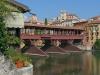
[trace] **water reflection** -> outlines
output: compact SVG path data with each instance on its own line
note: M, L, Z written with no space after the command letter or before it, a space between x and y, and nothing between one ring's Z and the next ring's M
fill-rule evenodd
M93 52L83 52L85 53L79 52L81 53L72 53L63 55L59 54L50 54L49 57L33 57L34 71L34 75L100 75L100 70L99 72L100 68L100 54L97 52L91 53Z
M95 51L93 54L93 75L100 75L100 51Z

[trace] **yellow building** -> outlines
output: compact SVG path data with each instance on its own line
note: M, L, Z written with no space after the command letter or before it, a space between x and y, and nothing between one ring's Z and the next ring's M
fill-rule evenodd
M86 27L87 35L87 39L85 40L89 43L87 45L91 46L90 47L91 50L93 46L96 41L96 39L100 39L100 19L98 19L98 18L94 20L94 18L91 18L88 22L87 26Z
M85 30L84 34L85 38L84 36L84 40L83 44L85 49L87 50L91 50L92 49L94 44L96 41L96 39L100 39L100 16L96 16L98 17L94 17L90 19L87 21L75 23L74 26L81 27Z

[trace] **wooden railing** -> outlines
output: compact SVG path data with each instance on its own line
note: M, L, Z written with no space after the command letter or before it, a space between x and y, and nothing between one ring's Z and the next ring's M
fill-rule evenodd
M72 35L56 35L44 34L43 34L38 35L40 34L36 35L31 34L33 35L27 34L21 34L20 37L22 39L48 39L57 40L55 39L60 40L66 39L64 40L71 39L83 39L83 35L74 35L76 34Z

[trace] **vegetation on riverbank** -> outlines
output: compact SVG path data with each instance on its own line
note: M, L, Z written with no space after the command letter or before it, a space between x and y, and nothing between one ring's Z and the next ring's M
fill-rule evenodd
M97 39L93 47L95 50L100 50L100 39Z
M3 55L4 53L5 57L12 59L12 60L16 65L17 61L19 61L23 62L24 66L26 65L27 66L29 62L30 64L31 59L30 61L30 58L25 55L21 53L17 53L15 49L16 46L20 45L21 40L17 37L12 35L7 31L6 24L5 20L7 16L11 15L12 16L11 14L13 10L14 12L14 10L7 6L8 4L8 0L0 0L0 53L1 51ZM21 64L20 64L21 66L23 65Z

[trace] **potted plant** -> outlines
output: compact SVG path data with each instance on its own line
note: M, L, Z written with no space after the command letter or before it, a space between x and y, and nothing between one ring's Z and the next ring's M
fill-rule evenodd
M8 55L8 59L9 57L13 62L14 64L15 62L16 68L18 68L27 67L31 62L31 61L30 57L27 56L21 53L16 52L13 48L9 48L11 49L7 50L6 54Z
M20 60L16 60L15 62L16 68L20 68L24 67L24 62Z

